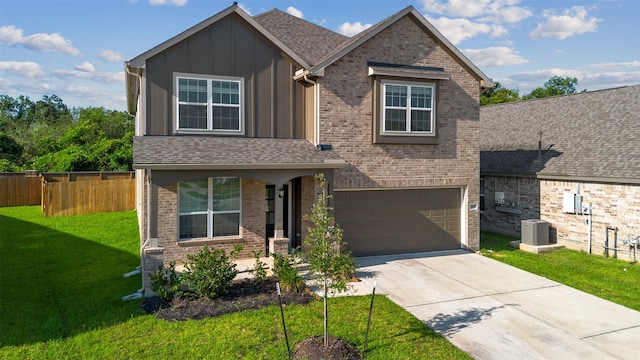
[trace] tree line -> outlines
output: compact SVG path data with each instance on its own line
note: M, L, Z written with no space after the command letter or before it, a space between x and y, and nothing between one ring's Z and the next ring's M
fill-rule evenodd
M96 171L132 171L132 141L134 133L134 119L125 112L105 109L101 107L69 108L57 95L43 96L41 100L33 101L27 96L20 95L16 99L6 95L0 95L0 172L16 172L28 170L37 170L41 172Z
M481 94L480 99L480 106L489 105L524 100L548 97L553 96L573 94L576 93L576 87L578 83L577 78L573 77L567 77L553 76L541 87L534 88L529 94L520 96L518 89L511 89L504 87L501 83L496 81L493 88L485 88Z

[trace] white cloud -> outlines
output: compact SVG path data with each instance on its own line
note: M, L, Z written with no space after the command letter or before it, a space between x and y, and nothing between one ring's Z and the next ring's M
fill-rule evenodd
M302 19L304 16L302 12L298 9L292 6L289 6L287 9L287 13L294 16Z
M250 10L246 5L242 4L238 4L238 7L244 11L249 15L252 15Z
M12 46L21 45L29 49L42 51L45 52L60 52L76 56L82 55L81 53L77 48L73 47L71 41L62 37L60 33L53 33L49 34L45 33L38 33L26 36L24 36L23 30L19 29L12 25L0 27L0 44L4 44Z
M351 37L363 31L372 26L372 24L363 24L360 22L351 23L345 22L338 28L337 32L348 37Z
M490 67L499 66L518 65L523 64L528 62L528 60L522 57L518 52L511 48L505 47L488 47L490 48L478 49L469 49L463 50L463 53L468 56L471 61L476 65L482 67Z
M587 10L582 6L573 6L572 8L563 10L562 14L557 14L551 10L544 10L543 15L547 20L543 23L539 23L536 28L530 33L530 37L534 39L545 38L555 38L560 40L565 39L571 36L581 34L588 32L595 32L597 29L597 23L602 20L594 17L587 18Z
M117 52L111 50L105 49L101 49L98 54L98 56L101 60L109 62L114 62L123 61L125 57L121 54Z
M3 71L21 76L29 78L37 78L44 77L45 74L40 65L34 62L3 61L0 61L0 71Z
M496 37L493 35L501 36L507 33L506 29L498 25L497 26L493 26L486 24L474 22L469 20L460 18L456 19L450 19L445 17L441 17L437 19L428 18L429 22L433 24L446 38L454 44L458 44L467 39L472 38L480 34L489 34L493 37Z
M171 5L180 7L186 4L188 0L149 0L148 2L150 6L167 5Z
M518 0L449 0L445 1L437 0L422 0L423 10L427 12L439 14L445 14L453 17L472 18L481 18L482 21L503 23L501 22L515 23L533 15L532 11L524 7L516 6L522 1Z
M601 69L620 68L629 68L640 67L640 61L633 61L629 62L609 63L592 64L587 66L590 68L598 69L603 68Z
M11 96L17 96L27 94L31 95L33 94L42 95L50 89L50 85L45 82L33 80L21 81L9 80L0 78L0 93L7 94Z
M95 68L90 62L86 61L76 66L75 65L75 69L79 71L86 72L95 72Z
M76 70L54 70L52 73L53 76L60 79L67 79L72 78L93 80L98 82L105 83L124 82L124 72L99 72L82 70L78 70L78 66L76 66Z

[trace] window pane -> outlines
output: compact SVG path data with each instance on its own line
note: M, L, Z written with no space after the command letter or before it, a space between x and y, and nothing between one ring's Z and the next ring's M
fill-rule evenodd
M223 81L213 81L212 93L213 97L213 104L232 104L239 105L239 83L235 82Z
M178 86L179 96L179 101L182 102L203 103L207 103L207 80L189 79L180 78Z
M240 192L240 178L214 178L213 191L213 211L229 211L240 210L240 201L241 197Z
M426 108L431 109L431 97L432 89L428 87L419 87L415 86L411 88L411 107L416 108Z
M228 213L224 214L214 214L213 219L213 237L226 236L235 236L239 235L239 220L240 216L239 213Z
M406 110L394 109L385 109L385 131L406 131Z
M240 130L240 124L239 107L233 107L213 106L213 130Z
M386 98L385 105L387 107L406 107L407 101L407 86L391 85L385 85Z
M208 180L203 180L188 182L179 182L179 213L200 212L207 211L208 203Z
M207 214L199 214L197 215L181 215L179 218L179 239L200 238L207 238Z
M431 132L431 111L427 110L411 110L411 131L426 132Z
M207 109L206 105L189 105L179 104L179 128L185 129L207 129Z

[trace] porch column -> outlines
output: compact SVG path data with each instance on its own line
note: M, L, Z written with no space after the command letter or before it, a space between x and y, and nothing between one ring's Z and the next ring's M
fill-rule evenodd
M284 184L275 184L275 215L274 234L274 238L279 239L284 238L284 191Z
M283 184L276 182L275 185L275 210L274 237L269 237L269 253L278 254L286 255L289 251L289 239L284 237L284 197L285 197Z

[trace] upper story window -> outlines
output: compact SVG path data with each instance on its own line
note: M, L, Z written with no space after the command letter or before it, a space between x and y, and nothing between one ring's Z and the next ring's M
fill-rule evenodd
M382 121L382 133L395 135L412 134L433 134L434 122L434 102L435 86L428 84L413 84L383 81L382 84L383 101L381 114L383 118Z
M177 93L177 130L193 130L212 131L226 133L243 133L243 79L239 78L178 75L176 79Z

